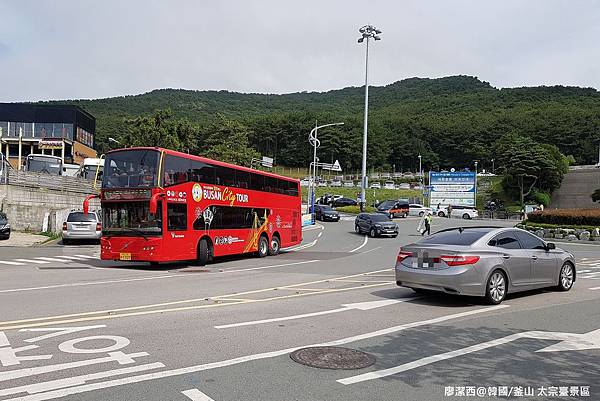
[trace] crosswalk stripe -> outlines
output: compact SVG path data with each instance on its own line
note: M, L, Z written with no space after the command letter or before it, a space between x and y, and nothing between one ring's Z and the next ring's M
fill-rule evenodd
M38 259L53 262L58 262L62 263L69 262L69 260L62 259L58 259L49 257L37 257L34 259Z
M62 255L58 255L53 257L58 258L70 260L83 260L83 258L74 256Z
M24 265L24 263L9 261L4 261L0 260L0 264L15 265Z
M15 261L20 262L30 263L39 264L47 264L51 262L39 260L25 259L15 259Z
M86 259L99 259L98 257L87 255L76 254L73 256L75 256Z

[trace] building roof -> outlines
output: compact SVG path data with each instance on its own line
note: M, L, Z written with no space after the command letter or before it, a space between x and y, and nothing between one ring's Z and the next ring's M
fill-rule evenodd
M91 133L95 133L96 122L95 117L78 106L72 105L39 104L29 103L0 103L0 121L32 123L70 123L75 124L80 127Z

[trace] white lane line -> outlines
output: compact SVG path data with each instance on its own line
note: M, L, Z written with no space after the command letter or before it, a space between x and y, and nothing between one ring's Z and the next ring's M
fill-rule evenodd
M96 260L100 258L93 256L86 255L76 254L73 256L75 256L86 259L96 259Z
M359 246L349 251L351 253L352 253L362 248L367 244L368 240L368 236L366 235L365 235L363 243Z
M381 246L365 251L364 251L359 254L366 254L382 248L382 246Z
M600 287L594 287L592 288L588 288L591 290L600 290Z
M322 236L323 232L322 231L318 234L317 238L320 238Z
M416 322L409 323L337 340L326 343L309 345L245 356L222 361L145 374L118 379L62 389L13 399L10 401L42 401L113 387L176 376L225 367L252 361L282 356L301 348L315 346L336 346L380 336L386 335L416 327L439 323L509 307L507 304L500 305L467 311Z
M297 265L312 263L318 262L321 260L309 260L307 261L295 262L282 264L265 266L259 267L248 268L240 269L224 270L221 272L216 272L212 274L219 274L235 272L239 272L256 270L260 270L273 268L290 266Z
M317 244L318 239L316 239L311 242L300 246L289 248L284 248L281 250L283 253L288 252L298 251L304 249L309 248Z
M69 262L68 260L52 258L53 257L36 257L35 259L43 260L53 262L58 262L62 263Z
M47 286L31 287L8 289L0 290L0 293L22 292L48 289L69 287L88 286L93 285L108 284L126 282L130 282L152 280L171 278L180 277L187 277L184 275L163 275L165 276L144 277L140 278L124 279L110 280L104 281L90 282L72 283L52 285Z
M195 401L214 401L214 400L199 390L195 388L194 389L186 390L187 391L182 391L182 394L189 398L190 400Z
M15 259L15 261L20 262L28 263L41 264L47 264L51 263L49 261L45 261L29 259Z
M9 261L4 261L0 260L0 264L14 265L17 266L24 265L25 263Z
M111 370L84 375L31 384L0 390L0 396L4 396L26 392L32 394L68 387L85 384L88 381L122 375L141 372L165 367L165 365L159 362L124 368Z
M260 320L214 326L216 329L220 329L237 327L255 325L275 322L300 319L303 318L312 317L354 310L369 310L408 301L415 299L415 297L411 297L411 298L375 301L351 304L345 304L340 308L322 311L276 318Z
M74 256L62 255L58 255L53 257L58 258L59 258L71 260L84 260L84 258Z

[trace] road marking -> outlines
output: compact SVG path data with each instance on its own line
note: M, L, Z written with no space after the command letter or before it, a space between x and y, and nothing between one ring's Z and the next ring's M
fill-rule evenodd
M323 232L322 231L318 234L317 238L320 238L322 236Z
M360 310L364 311L387 306L416 299L412 296L411 298L388 300L377 301L349 304L341 305L341 308L334 309L316 312L282 317L237 323L214 326L217 329L221 329L245 326L256 325L275 322L300 319L305 318L325 315L353 310Z
M247 303L264 302L283 299L292 298L328 292L334 292L347 291L384 285L388 285L387 283L364 286L322 290L319 293L295 294L236 302L207 304L173 308L147 310L145 311L136 311L136 310L162 307L195 302L204 302L208 300L218 301L221 298L238 297L242 295L271 291L275 288L269 288L202 298L191 299L146 305L137 306L71 314L0 322L0 330L17 329L81 322L110 319L123 317L138 316L152 314L200 309L243 304ZM327 279L289 285L284 287L305 286L311 284L335 281L336 278ZM337 277L341 279L362 276L367 276L371 273L376 273L389 270L391 269L384 269L370 272L356 274L347 276ZM181 278L186 276L177 275Z
M25 265L24 263L9 261L4 261L0 260L0 264L14 265L17 266Z
M128 374L141 372L165 367L165 365L159 362L155 363L146 364L125 368L111 370L90 374L43 382L41 382L0 390L0 396L4 396L26 392L29 394L39 393L62 388L83 385L92 380L101 379Z
M86 255L76 254L74 256L80 257L86 259L95 259L95 260L99 259L98 257Z
M361 254L366 254L382 248L382 246L378 246L378 247L365 251L364 251L359 254L363 255Z
M523 338L529 338L545 340L560 340L561 342L538 350L535 352L551 352L573 350L577 350L596 349L600 348L600 330L596 330L582 334L551 332L535 331L523 332L456 350L427 357L394 367L337 380L341 384L348 385L381 378L403 372L434 363L508 343Z
M591 290L600 290L600 287L594 287L592 288L588 288Z
M45 261L28 259L15 259L15 261L20 262L28 263L41 264L47 264L51 263L49 261Z
M74 256L62 255L55 255L54 258L58 258L72 260L83 260L84 258Z
M314 344L244 356L222 361L145 374L107 381L56 390L19 398L11 401L43 401L87 392L130 384L176 376L230 366L252 361L276 357L288 354L300 348L319 346L336 346L371 338L386 335L416 327L434 324L510 307L506 304L467 311L416 322L409 323L341 339L321 344Z
M182 275L165 275L163 276L158 276L138 278L124 279L120 279L103 281L61 284L45 286L8 289L0 290L0 293L22 292L49 289L58 288L73 287L94 285L107 284L126 282L142 281L151 280L171 278L179 277L186 277ZM48 261L43 263L49 263Z
M272 268L289 266L305 264L318 262L321 260L310 260L308 261L294 262L282 264L266 266L249 268L239 269L224 270L221 272L215 272L215 274L229 273L234 272L239 272L257 270L269 269Z
M187 391L182 391L182 394L189 398L190 400L195 401L214 401L214 400L199 390L194 388L195 389L185 390Z
M68 260L52 258L53 257L36 257L35 259L43 260L52 262L56 262L63 263L68 262Z
M363 243L359 246L349 251L351 253L352 253L360 249L366 245L368 241L368 236L366 235L365 234Z
M311 242L304 245L299 246L290 248L284 248L280 251L284 253L287 252L293 252L301 250L312 247L313 246L318 242L318 239L316 239Z

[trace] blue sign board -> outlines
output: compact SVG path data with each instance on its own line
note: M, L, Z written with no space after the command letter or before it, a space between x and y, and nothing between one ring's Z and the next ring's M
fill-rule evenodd
M441 208L450 205L454 205L475 206L476 192L476 176L474 172L430 172L429 177L429 183L431 188L430 199L430 205L435 208L439 204Z

